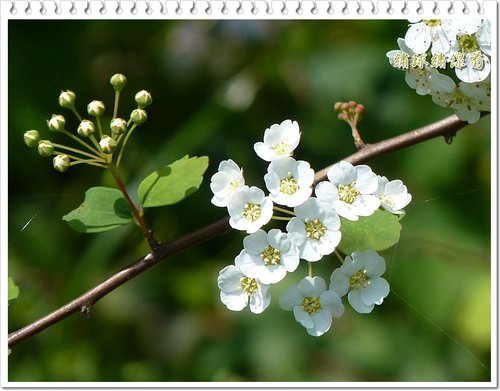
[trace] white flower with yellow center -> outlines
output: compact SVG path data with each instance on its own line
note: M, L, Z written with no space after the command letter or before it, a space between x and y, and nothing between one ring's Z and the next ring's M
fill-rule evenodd
M341 302L340 296L335 292L331 290L327 290L325 281L320 277L308 277L303 278L296 286L290 286L286 288L279 301L280 307L287 311L293 311L295 319L304 327L311 336L320 336L329 330L332 324L332 318L339 318L344 312L344 306Z
M255 186L249 187L245 185L235 192L229 201L227 208L230 216L229 223L232 228L245 231L248 233L253 233L269 222L273 214L273 201L268 197L266 197L263 191Z
M264 135L264 141L255 143L253 148L259 157L266 161L272 161L277 158L285 156L292 156L293 152L298 145L300 140L300 135L299 126L296 121L286 120L279 124L275 124L265 130Z
M225 207L228 205L229 201L236 191L246 184L243 175L243 171L233 160L229 159L221 162L218 168L218 172L213 175L211 179L210 187L214 195L210 202L219 207Z
M416 23L411 24L405 36L405 43L410 49L416 53L425 53L433 45L431 49L432 53L446 53L455 42L456 38L456 24L454 24L452 20L430 19L425 19L427 20L416 21Z
M294 208L294 212L296 216L291 219L287 225L288 237L292 243L299 247L300 258L304 259L310 262L318 261L325 255L331 254L339 243L341 239L340 226L340 218L331 205L321 202L315 198L310 198L302 204Z
M469 83L481 82L489 76L491 69L490 59L487 55L491 55L491 29L489 20L471 20L467 25L457 36L456 42L447 53L447 57L451 67L455 68L455 72L458 78L463 81Z
M404 212L402 209L409 204L412 198L411 194L408 193L407 188L400 179L390 181L384 176L378 176L378 188L374 195L379 198L382 207L391 213L396 214L403 214Z
M325 181L321 182L317 185L315 190L317 198L321 201L331 204L336 212L341 216L349 220L354 221L358 220L359 216L370 216L380 205L379 199L372 194L378 189L378 182L376 174L372 172L371 168L365 165L354 166L347 161L341 161L330 168L327 174L329 181Z
M282 157L272 161L268 168L268 172L264 177L266 186L270 193L270 198L277 204L293 207L301 204L310 197L312 190L312 186L314 179L314 172L310 167L309 163L305 161L297 161L291 157Z
M380 305L388 294L390 290L388 282L384 278L380 277L385 271L385 259L372 250L362 252L353 252L350 257L346 257L342 266L334 271L331 276L331 283L329 289L338 293L341 297L348 294L348 301L355 310L360 313L370 313L373 309L375 304Z
M297 246L291 243L286 234L277 229L272 229L267 233L261 229L243 239L243 244L244 248L236 258L235 263L239 265L240 270L248 277L256 278L261 282L265 284L273 284L279 282L285 277L286 273L295 271L299 264L299 252Z
M220 290L220 298L222 302L229 310L236 311L240 311L247 306L250 306L250 311L256 314L262 313L270 304L271 298L268 285L263 284L256 279L244 275L237 266L229 265L220 271L218 278L218 286Z

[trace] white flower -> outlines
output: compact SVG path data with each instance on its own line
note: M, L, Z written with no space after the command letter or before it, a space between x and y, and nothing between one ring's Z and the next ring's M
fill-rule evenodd
M229 159L221 162L218 168L218 172L213 175L211 179L210 187L215 196L210 200L213 204L219 207L226 207L234 193L243 186L246 184L243 176L243 172L233 160Z
M243 243L244 248L236 258L235 263L244 274L249 277L256 278L261 282L265 284L273 284L278 282L284 278L287 272L294 272L299 264L299 252L297 247L291 243L286 234L277 229L272 229L267 234L264 230L259 230L252 234L244 238Z
M408 47L416 53L425 53L432 46L431 53L446 53L455 42L456 38L456 26L452 20L428 19L430 20L423 20L419 22L411 24L405 36L405 42Z
M265 196L264 192L255 186L249 187L245 185L238 190L230 199L227 207L230 217L229 223L232 228L245 231L248 233L254 233L264 225L269 222L273 214L273 203L270 198Z
M300 257L310 262L314 262L319 260L325 255L331 254L339 243L341 238L340 227L340 218L329 203L324 203L315 198L310 198L301 205L294 208L295 216L289 222L286 227L290 241L299 247Z
M390 181L384 176L378 176L378 188L374 195L379 198L382 207L391 213L396 214L403 214L402 208L409 204L412 198L411 194L408 193L407 188L400 179Z
M275 203L292 207L302 204L312 193L312 186L314 179L314 172L310 167L309 163L304 161L297 161L289 156L276 159L271 162L268 168L268 172L264 177L266 186L270 193L270 197Z
M264 285L254 278L247 277L235 265L229 265L220 271L218 278L218 286L220 290L220 298L222 302L229 310L236 311L240 311L248 305L253 313L258 314L262 313L269 305L271 300L269 289L269 285Z
M341 216L349 220L354 221L358 220L359 216L370 216L380 205L379 199L372 194L378 189L378 182L376 174L372 172L371 168L365 165L354 166L347 161L341 161L330 168L327 174L329 181L324 181L318 184L315 190L317 198L321 201L331 204L337 213Z
M254 149L259 157L266 161L272 161L277 158L285 156L292 156L294 149L298 146L300 139L299 125L296 121L286 120L279 124L275 124L265 130L264 135L264 142L258 142L254 144Z
M355 310L360 313L370 313L373 309L375 304L380 305L389 292L389 285L385 279L380 277L385 271L385 260L373 250L369 250L364 252L353 252L350 257L346 257L342 266L334 271L331 276L330 290L337 292L341 297L348 293L348 301Z
M293 311L295 319L304 327L311 336L320 336L330 329L332 322L332 317L339 318L344 312L344 307L339 296L336 292L330 290L326 290L326 282L320 277L306 277L301 280L297 286L290 286L286 288L279 301L281 308L288 311Z
M483 81L489 76L491 69L490 61L487 55L491 55L491 29L489 21L471 20L461 31L457 36L456 42L450 49L446 55L451 66L455 68L455 72L458 78L465 82L471 83Z

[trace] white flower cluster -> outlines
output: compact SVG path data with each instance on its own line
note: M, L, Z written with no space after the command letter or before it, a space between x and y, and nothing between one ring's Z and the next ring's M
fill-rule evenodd
M271 302L270 286L284 279L288 272L294 272L302 259L310 263L309 275L301 280L298 285L286 288L279 301L280 306L285 310L293 311L296 320L313 336L319 336L329 330L333 318L341 316L345 310L340 297L345 295L353 308L360 313L368 313L389 294L389 285L381 276L385 270L385 260L374 251L354 252L345 258L341 267L333 271L328 289L323 278L312 275L311 264L334 252L341 239L341 217L353 221L358 220L360 216L370 216L380 207L394 214L403 214L402 210L412 199L402 181L378 176L366 165L354 166L344 160L332 166L328 172L328 180L316 185L313 198L314 173L308 162L295 160L292 156L294 149L298 146L301 135L297 121L286 120L265 130L264 141L255 144L254 149L259 157L270 162L264 180L269 196L257 187L245 185L243 170L232 160L221 161L218 171L212 176L210 187L214 194L211 202L218 207L227 207L231 228L248 232L243 241L243 248L232 265L227 266L220 271L218 278L221 300L229 310L239 311L248 306L251 312L258 314L263 312ZM275 228L266 232L261 228L273 218L288 221L285 232ZM273 212L279 212L287 216L275 216Z
M480 112L491 112L491 80L490 76L491 68L490 60L491 52L491 28L489 20L465 19L441 20L440 19L415 21L410 24L404 38L398 39L399 50L391 50L387 54L390 64L397 69L404 70L406 74L405 79L408 85L420 95L430 95L435 103L443 107L451 107L459 118L470 123L476 123L480 117ZM460 80L458 84L449 76L453 74L450 69L454 69L455 76ZM439 70L446 71L447 65L450 75L443 74Z

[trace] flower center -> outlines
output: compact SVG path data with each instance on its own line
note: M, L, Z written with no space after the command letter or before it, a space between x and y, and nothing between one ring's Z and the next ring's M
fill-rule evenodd
M458 38L458 45L460 49L460 51L466 53L470 53L475 52L480 50L479 44L478 44L476 36L474 35L473 35L466 34L459 37Z
M350 184L348 185L339 185L338 188L339 199L344 202L347 203L352 204L360 194L360 192L352 185L354 184Z
M366 287L370 284L370 282L366 276L367 270L359 270L359 271L352 275L351 274L350 281L350 285L351 289L358 290L362 289Z
M260 255L264 262L266 266L275 265L281 264L280 263L281 258L280 254L280 250L276 249L271 246L267 246L264 250Z
M281 180L280 183L280 192L281 192L287 195L291 195L295 193L298 189L299 187L296 180L290 175L288 177Z
M441 24L441 20L439 19L428 19L430 20L425 20L422 22L426 23L424 24L431 28L434 27L440 26Z
M380 201L386 205L392 208L394 207L394 200L390 197L386 195L380 197Z
M237 179L233 180L230 183L230 187L234 189L236 189L239 185L239 180L235 180Z
M244 218L253 222L260 218L261 213L261 209L259 205L258 204L250 203L245 203L244 208L241 214Z
M313 315L317 313L321 310L321 306L320 302L319 297L305 297L302 302L302 307L308 314Z
M255 293L258 289L257 283L255 278L250 278L245 276L240 279L240 283L243 290L244 291L246 292L248 296L250 296Z
M284 156L289 154L290 144L284 141L280 141L272 146L273 150L274 150L276 155L279 156Z
M324 235L327 230L327 229L318 219L314 219L314 220L306 222L306 237L316 240L318 240Z

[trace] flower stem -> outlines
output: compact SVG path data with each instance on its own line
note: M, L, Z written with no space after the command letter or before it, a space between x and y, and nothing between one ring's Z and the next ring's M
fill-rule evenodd
M308 262L308 276L312 278L313 277L312 268L312 262Z
M63 130L62 133L66 135L82 145L83 146L92 152L96 155L100 156L100 154L98 150L94 148L90 145L84 141L72 134L66 130Z
M75 107L73 107L75 106L71 107L71 110L75 115L80 122L82 122L83 119Z
M120 148L120 151L117 158L116 165L116 169L118 169L121 162L122 157L127 143L130 137L130 136L137 126L137 124L133 124L129 131L127 133Z
M53 146L61 150L65 150L80 154L93 159L98 160L104 161L101 156L96 155L74 148L59 144L55 143L52 143ZM80 158L75 158L78 159L82 159Z
M115 91L115 97L113 113L113 119L118 117L118 110L120 94L120 91Z
M295 213L287 209L281 208L282 207L273 206L273 209L280 212L294 216L295 216Z
M270 219L281 221L290 221L291 219L290 217L274 216Z
M148 227L144 220L142 215L136 207L132 201L127 191L125 186L118 173L116 167L111 167L110 165L109 170L123 195L137 222L148 242L152 250L155 251L154 247L158 244L154 238L151 231Z
M342 265L344 263L344 259L340 253L337 249L334 250L335 254L339 260Z

